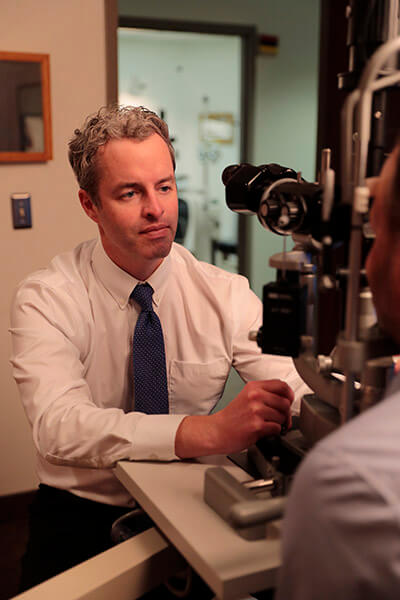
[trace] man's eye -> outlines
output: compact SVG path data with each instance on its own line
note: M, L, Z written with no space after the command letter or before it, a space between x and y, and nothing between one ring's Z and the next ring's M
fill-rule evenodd
M126 192L122 195L122 198L133 198L136 193L136 191L134 190L130 190Z
M160 191L164 193L168 192L172 189L171 186L167 185L160 187Z

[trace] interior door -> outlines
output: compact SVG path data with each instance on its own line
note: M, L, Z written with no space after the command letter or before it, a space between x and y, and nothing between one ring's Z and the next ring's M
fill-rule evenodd
M177 162L176 174L179 202L179 221L176 241L189 249L198 259L213 263L233 272L239 271L238 248L238 217L225 206L225 190L221 180L222 171L227 165L240 162L242 155L243 127L242 120L242 71L243 41L240 35L161 30L148 28L118 27L118 102L125 105L143 105L153 110L167 121L175 149Z

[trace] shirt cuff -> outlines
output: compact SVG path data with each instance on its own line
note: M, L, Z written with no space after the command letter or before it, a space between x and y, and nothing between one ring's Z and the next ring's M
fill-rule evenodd
M314 393L314 391L303 381L293 365L293 369L285 378L286 383L291 387L294 393L294 400L291 407L291 413L295 416L299 416L300 412L301 405L301 401L304 395Z
M143 415L137 424L135 430L131 455L129 460L148 460L163 461L180 460L175 453L175 439L177 430L181 422L188 415L166 415Z

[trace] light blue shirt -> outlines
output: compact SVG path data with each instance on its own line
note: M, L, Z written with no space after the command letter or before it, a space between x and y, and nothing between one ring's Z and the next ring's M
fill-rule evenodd
M283 561L276 600L398 600L400 596L400 374L392 382L383 401L352 420L317 444L301 465L297 473L289 498L283 526Z

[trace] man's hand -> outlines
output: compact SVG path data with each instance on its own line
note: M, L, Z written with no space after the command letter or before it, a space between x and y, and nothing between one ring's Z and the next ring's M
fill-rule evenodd
M236 452L248 447L253 444L261 437L280 434L282 424L291 425L290 408L294 395L291 389L285 382L278 380L268 380L266 381L255 381L248 383L233 401L222 410L214 415L217 421L218 436L223 446L228 448L227 452Z
M177 431L175 442L175 454L181 458L190 458L207 455L218 454L225 454L242 450L253 444L261 437L280 434L282 424L291 425L290 407L294 397L293 391L285 382L278 380L251 381L243 389L224 409L213 415L207 416L189 416L182 421Z

